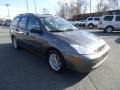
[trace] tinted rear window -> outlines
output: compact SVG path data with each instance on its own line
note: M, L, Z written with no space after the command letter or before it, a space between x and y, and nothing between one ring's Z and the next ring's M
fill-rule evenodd
M105 16L104 19L104 21L112 21L114 16Z
M20 19L20 17L16 17L12 22L11 25L18 26L18 23Z
M101 19L99 18L94 18L95 21L99 21Z
M115 21L120 21L120 16L116 16Z
M88 18L88 21L92 21L94 19L92 18Z

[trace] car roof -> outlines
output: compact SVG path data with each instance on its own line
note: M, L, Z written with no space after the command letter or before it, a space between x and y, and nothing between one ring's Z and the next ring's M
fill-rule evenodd
M101 18L99 17L87 17L90 18Z
M49 17L53 15L49 14L39 14L27 13L22 13L24 14L20 14L15 17Z
M103 15L103 17L108 16L120 16L120 15Z

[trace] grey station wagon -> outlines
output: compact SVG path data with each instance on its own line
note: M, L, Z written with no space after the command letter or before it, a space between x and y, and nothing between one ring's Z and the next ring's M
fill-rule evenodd
M10 29L11 27L10 34L10 35L12 42L14 48L17 49L20 47L24 47L39 53L39 55L43 55L47 57L49 65L53 71L58 72L64 71L66 68L70 68L76 70L80 72L89 72L94 69L101 65L107 58L108 54L108 52L110 48L104 40L92 34L85 31L80 30L76 27L71 24L67 21L61 18L52 16L50 15L36 15L29 13L25 14L21 14L15 17L11 24Z

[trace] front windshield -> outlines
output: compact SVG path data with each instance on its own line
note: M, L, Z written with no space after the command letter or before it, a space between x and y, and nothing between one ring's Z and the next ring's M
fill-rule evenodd
M71 31L78 30L78 28L74 26L69 22L61 18L55 17L45 17L43 18L42 19L42 20L47 30L51 32L60 32Z

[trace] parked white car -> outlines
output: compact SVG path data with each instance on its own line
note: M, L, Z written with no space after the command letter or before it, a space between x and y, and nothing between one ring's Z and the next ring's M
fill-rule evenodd
M102 16L98 27L100 27L98 28L104 30L104 32L110 33L114 31L115 30L119 30L120 32L120 15L106 15Z
M79 27L85 27L85 20L82 20L78 21L74 21L74 26Z
M80 25L80 21L74 21L76 27L79 27Z
M97 27L98 27L98 25L100 21L100 17L88 17L86 20L86 25L85 23L86 27L92 28Z
M80 20L80 25L81 27L85 27L86 20Z
M69 21L70 23L77 27L81 26L80 25L80 21Z

